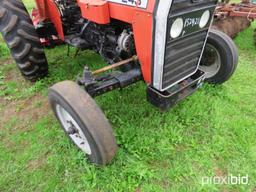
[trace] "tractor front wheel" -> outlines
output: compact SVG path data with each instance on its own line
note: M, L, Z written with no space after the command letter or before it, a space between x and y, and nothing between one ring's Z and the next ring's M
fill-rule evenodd
M224 33L220 31L213 29L211 29L209 33L209 37L208 37L206 45L202 58L200 66L200 69L205 72L206 81L209 83L214 84L221 84L227 81L233 74L237 66L238 62L238 51L232 39Z
M0 31L9 49L12 56L16 62L19 69L24 77L30 81L34 81L38 79L46 76L48 72L48 66L46 58L44 51L30 17L22 1L20 0L0 0Z
M49 93L49 101L54 113L61 125L64 130L68 136L78 148L82 150L88 157L91 162L98 165L104 165L108 163L112 160L115 155L117 150L117 145L113 133L112 129L108 121L103 113L97 105L90 95L83 90L75 83L71 81L65 81L54 85L50 88Z

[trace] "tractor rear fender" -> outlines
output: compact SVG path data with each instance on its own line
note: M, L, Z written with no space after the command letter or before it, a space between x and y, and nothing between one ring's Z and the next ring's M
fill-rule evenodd
M64 33L61 19L61 15L59 11L57 6L56 5L53 0L36 0L36 2L40 18L41 22L42 21L49 19L51 20L51 21L54 25L58 34L59 38L64 41L65 37L64 38Z
M43 21L50 18L50 16L47 8L47 4L46 0L36 0L36 3L37 7L40 17L41 20Z

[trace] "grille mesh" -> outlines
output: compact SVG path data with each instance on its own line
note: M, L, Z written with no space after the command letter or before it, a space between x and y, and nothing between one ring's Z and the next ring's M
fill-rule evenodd
M173 40L167 37L167 41L166 43L164 64L162 76L162 89L165 89L171 85L177 83L182 79L192 74L196 71L198 64L203 48L206 37L207 36L208 28L197 31L180 38ZM170 11L168 25L168 29L170 29L170 20L171 20L178 15L182 15L191 12L191 10L204 10L209 8L214 9L216 1L212 0L204 1L197 3L193 3L192 1L182 0L174 0L172 7Z
M167 44L166 49L165 64L163 70L163 88L165 88L186 76L189 75L195 71L197 67L201 54L204 44L207 33L206 29L205 31L198 32L197 34L193 34L186 37L181 40L173 41Z

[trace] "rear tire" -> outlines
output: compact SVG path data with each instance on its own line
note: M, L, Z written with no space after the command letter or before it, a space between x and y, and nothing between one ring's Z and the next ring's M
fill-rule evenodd
M238 51L236 46L232 39L227 35L219 30L211 29L209 33L209 34L206 45L201 62L200 67L200 69L206 73L206 80L208 83L215 84L221 84L225 82L230 79L230 78L236 70L238 62Z
M103 113L97 105L90 95L83 90L75 83L71 81L66 81L56 84L50 88L49 93L49 100L51 107L65 132L77 147L81 149L88 157L91 162L98 165L104 165L108 163L113 159L115 155L117 150L117 146L113 132L111 127L108 121Z
M24 5L21 0L0 0L0 31L7 45L10 50L12 56L16 62L18 67L22 74L27 80L34 81L40 78L45 77L48 73L48 66L46 58L44 51L37 34L33 25L30 17Z

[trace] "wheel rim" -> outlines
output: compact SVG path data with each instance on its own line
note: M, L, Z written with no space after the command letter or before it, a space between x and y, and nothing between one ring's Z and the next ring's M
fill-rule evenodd
M56 111L57 115L60 120L63 127L69 136L76 145L84 152L89 155L91 155L91 148L87 139L81 128L71 115L61 106L58 103L56 106Z
M200 69L204 72L205 72L205 78L210 78L214 76L219 72L221 65L221 57L219 51L213 46L209 44L207 44L205 50L205 54L207 58L202 59L202 65L200 65Z

